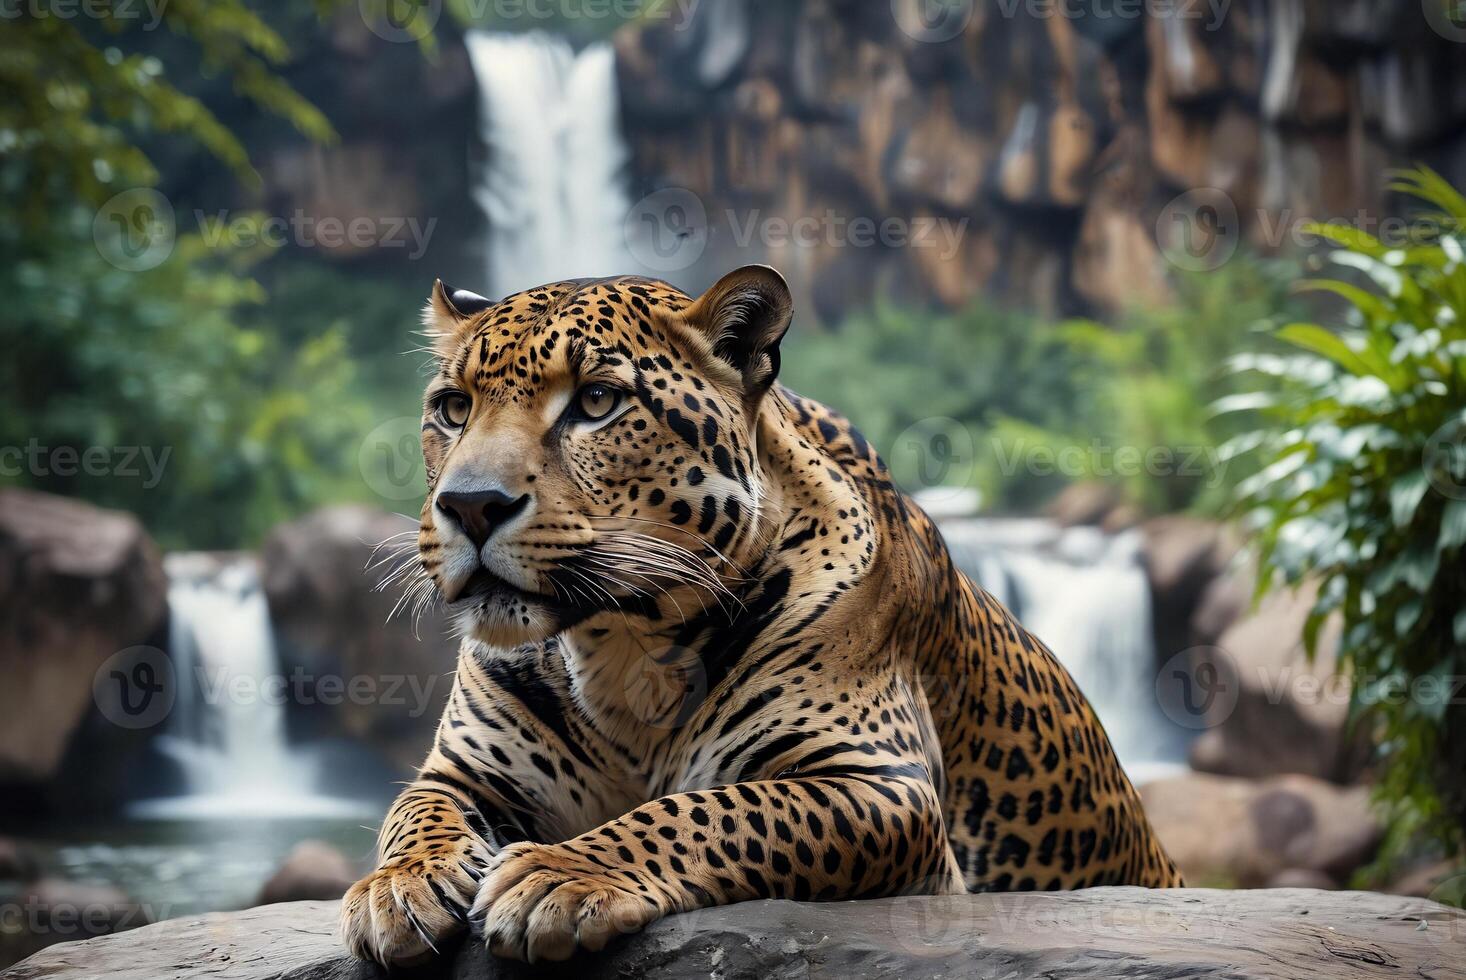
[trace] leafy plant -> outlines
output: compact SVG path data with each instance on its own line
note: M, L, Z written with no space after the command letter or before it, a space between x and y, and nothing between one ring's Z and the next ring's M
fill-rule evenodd
M1000 413L1057 426L1074 412L1075 393L1070 381L1070 359L1051 325L1032 315L1004 310L979 301L956 313L935 313L880 304L826 332L795 331L786 342L781 377L792 389L848 415L883 456L899 482L910 490L951 482L977 486L989 501L1030 499L1044 478L1019 470L1007 474L987 432Z
M1393 188L1434 206L1406 245L1390 245L1356 229L1324 224L1312 230L1340 246L1329 258L1352 278L1309 281L1307 288L1335 294L1348 304L1347 321L1336 330L1312 323L1290 323L1275 334L1291 354L1244 354L1233 361L1238 370L1264 380L1263 428L1243 440L1258 451L1261 469L1238 488L1259 546L1262 591L1279 579L1295 585L1308 578L1320 584L1319 597L1307 621L1303 640L1311 653L1326 619L1342 617L1339 663L1354 675L1354 716L1380 735L1382 773L1377 794L1389 810L1389 856L1422 835L1459 854L1466 825L1466 720L1453 684L1466 665L1466 568L1461 561L1466 534L1466 199L1432 171L1421 169L1399 175Z
M909 489L961 482L980 489L987 508L1029 512L1072 480L1091 479L1116 483L1130 502L1153 514L1181 509L1220 510L1248 463L1218 454L1218 445L1240 429L1232 418L1218 418L1213 402L1240 393L1242 384L1222 368L1228 356L1246 348L1253 333L1276 323L1289 307L1286 290L1296 266L1241 257L1221 271L1178 279L1175 298L1167 305L1130 310L1114 324L1083 320L1054 323L979 301L956 313L937 314L882 305L825 333L794 333L786 344L783 374L790 387L849 415L885 457L898 481Z
M191 42L207 71L230 77L239 96L290 121L304 134L319 141L335 138L328 121L275 73L289 53L284 39L241 0L173 0L159 5L98 3L88 7L84 18L41 0L8 18L0 30L0 84L7 96L0 104L0 144L4 149L8 181L32 227L48 221L52 204L78 198L96 203L120 189L156 183L158 173L135 141L141 133L179 133L199 143L243 177L253 176L244 147L201 101L171 83L160 60L140 49L150 32L161 27Z
M91 214L79 208L61 216L46 238L27 237L29 255L0 265L0 293L8 297L0 337L7 354L0 368L7 409L0 416L0 474L4 480L133 510L170 546L233 547L256 540L270 524L345 489L363 495L354 457L371 417L356 381L345 324L327 324L308 338L285 339L256 318L265 294L249 272L267 250L222 252L189 235L178 240L169 259L153 269L128 273L106 262L90 241ZM20 228L0 227L0 254L17 254Z
M1217 271L1176 278L1174 298L1163 305L1133 308L1111 325L1082 319L1058 325L1058 337L1070 355L1077 408L1060 425L1044 428L1012 416L1000 420L993 437L1014 452L1021 446L1045 446L1050 456L1068 461L1067 476L1116 483L1128 501L1149 514L1191 509L1209 513L1221 510L1246 466L1216 448L1236 430L1228 419L1217 417L1214 401L1237 393L1239 383L1220 368L1229 355L1245 348L1251 336L1275 322L1287 308L1286 284L1294 269L1291 263L1242 257Z
M243 142L208 107L221 95L285 120L311 140L335 137L325 117L290 88L283 76L289 54L283 36L246 0L171 0L164 4L61 4L36 0L0 20L0 251L0 346L0 481L76 496L137 512L167 547L238 547L256 542L271 524L326 501L376 499L358 455L365 434L383 419L415 411L416 393L400 385L384 392L390 373L378 352L403 350L407 336L387 338L386 320L419 306L421 284L407 300L380 283L349 283L334 270L311 277L295 270L317 267L301 261L268 277L281 296L267 299L260 274L270 248L208 245L199 234L166 239L166 259L132 270L105 254L97 223L114 216L93 209L122 190L139 193L158 178L150 153L199 146L247 184L255 180ZM276 24L326 16L345 4L321 0L302 10L271 3ZM414 7L403 30L431 49L430 18ZM385 15L388 0L364 0L350 12L370 19Z

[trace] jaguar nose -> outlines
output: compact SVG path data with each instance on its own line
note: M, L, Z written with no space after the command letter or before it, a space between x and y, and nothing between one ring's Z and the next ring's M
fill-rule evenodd
M440 512L455 523L477 547L482 548L496 530L522 512L529 502L530 497L527 493L514 497L497 487L480 489L462 490L445 489L437 494L435 505Z

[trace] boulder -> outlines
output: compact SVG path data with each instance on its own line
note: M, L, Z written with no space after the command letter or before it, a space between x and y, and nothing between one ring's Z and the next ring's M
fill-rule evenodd
M1257 609L1230 626L1204 656L1216 665L1224 686L1235 685L1235 691L1217 699L1216 706L1191 748L1190 759L1193 768L1205 772L1255 778L1284 773L1299 773L1346 783L1359 775L1368 756L1366 733L1348 730L1348 710L1352 681L1336 664L1340 627L1333 620L1320 631L1315 656L1310 660L1302 647L1302 628L1317 591L1307 584L1297 591L1282 589L1263 598Z
M40 863L36 855L30 851L23 842L10 838L0 837L0 880L16 882L29 882L38 877L40 872Z
M4 913L4 921L0 925L0 968L7 967L44 948L61 943L72 943L143 926L153 921L152 911L115 887L44 878L9 890L0 890L0 908Z
M1045 515L1064 527L1087 525L1101 525L1109 514L1121 503L1121 493L1115 485L1098 481L1082 481L1067 485L1044 507Z
M93 691L98 672L112 656L156 637L166 617L166 583L158 550L135 517L58 496L15 489L0 490L0 673L6 680L0 687L0 784L40 786L57 775L74 734L96 707ZM111 737L126 735L121 728L111 727Z
M297 845L263 886L256 904L261 905L298 901L339 899L361 874L340 850L326 843L314 840L306 840Z
M1270 877L1265 884L1265 888L1305 888L1323 890L1336 890L1340 885L1324 872L1305 869L1288 868L1278 872Z
M400 585L376 588L402 561L415 562L414 521L363 506L328 507L274 529L263 545L260 557L263 583L285 673L299 671L307 678L305 703L293 706L292 724L317 737L342 736L369 744L402 773L414 769L426 754L451 685L457 649L437 608L430 605L416 618L411 608L396 608L403 591ZM386 558L385 563L369 569L373 561Z
M1218 576L1205 586L1199 598L1189 624L1191 639L1198 645L1214 646L1232 625L1248 613L1251 607L1255 581L1255 572L1249 568L1229 572Z
M1273 880L1281 869L1312 880L1346 883L1351 873L1372 859L1383 833L1373 813L1367 786L1343 788L1306 776L1283 776L1260 781L1191 774L1149 782L1140 788L1148 818L1191 885L1259 887Z
M669 917L597 954L580 956L564 966L530 967L489 957L479 942L463 943L450 963L418 974L469 980L541 977L605 978L764 977L916 978L1061 976L1067 978L1255 978L1332 976L1466 978L1459 951L1466 934L1466 913L1427 900L1360 892L1155 890L1125 887L1052 894L994 894L815 904L763 900ZM169 921L123 934L50 948L4 974L4 980L79 980L105 975L115 980L180 980L224 975L236 980L361 980L387 976L378 967L348 958L335 939L337 903L295 903Z
M1208 586L1225 570L1237 551L1237 542L1228 529L1216 522L1183 515L1168 515L1151 519L1140 525L1142 544L1141 558L1151 588L1153 629L1158 663L1163 664L1178 654L1198 645L1190 625Z

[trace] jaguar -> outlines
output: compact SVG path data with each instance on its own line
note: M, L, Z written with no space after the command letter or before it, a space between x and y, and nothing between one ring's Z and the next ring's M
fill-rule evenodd
M1157 838L1094 710L1054 654L954 565L937 527L897 485L875 450L844 417L779 385L780 345L793 316L790 289L775 269L750 265L729 273L696 299L661 281L632 276L558 282L495 300L436 283L423 317L436 367L425 394L421 441L428 479L408 591L439 598L463 636L452 691L424 765L391 806L379 833L379 867L349 890L340 912L343 940L356 955L389 964L421 960L467 929L496 955L534 962L564 959L677 912L755 899L826 900L1114 885L1181 886L1181 875Z

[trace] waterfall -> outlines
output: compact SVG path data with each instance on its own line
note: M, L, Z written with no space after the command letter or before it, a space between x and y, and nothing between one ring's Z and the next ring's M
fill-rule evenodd
M185 795L139 801L128 812L138 817L169 818L257 815L326 815L357 811L358 803L313 795L317 775L309 752L288 742L285 714L291 691L278 662L268 608L253 557L179 553L164 559L169 580L170 652L177 688L174 706L156 743L157 749L178 764L184 776Z
M623 230L629 207L624 181L629 155L621 136L613 49L602 41L575 53L565 38L541 32L510 34L470 31L465 39L480 93L480 131L487 153L473 193L489 224L487 287L490 296L502 296L556 279L606 276L627 272L631 267Z
M1126 771L1137 784L1184 768L1187 736L1165 718L1155 696L1155 653L1152 633L1149 584L1140 561L1140 535L1134 530L1110 536L1093 527L1062 527L1043 519L967 519L942 521L942 530L956 565L1012 611L1062 661L1097 712Z

